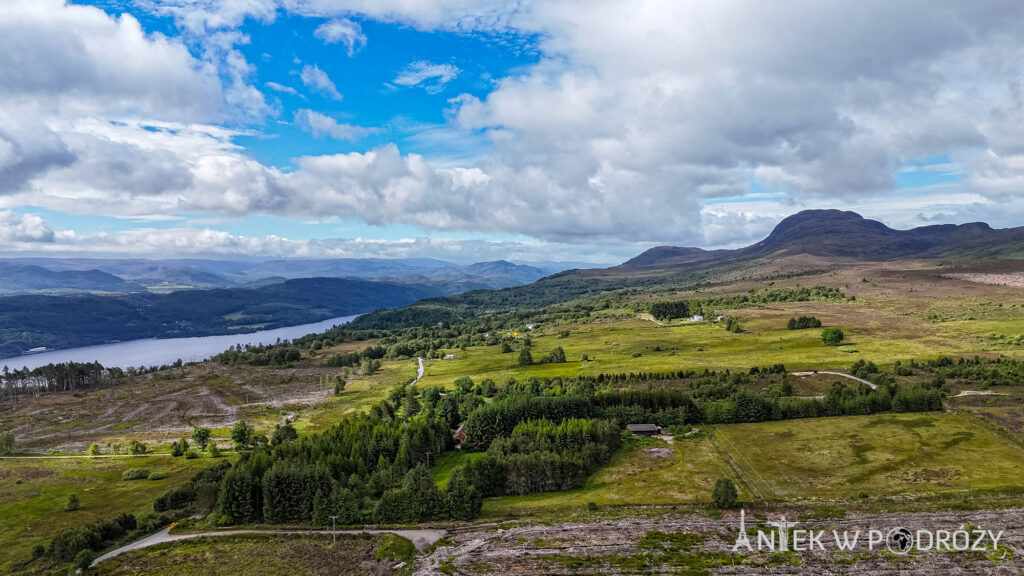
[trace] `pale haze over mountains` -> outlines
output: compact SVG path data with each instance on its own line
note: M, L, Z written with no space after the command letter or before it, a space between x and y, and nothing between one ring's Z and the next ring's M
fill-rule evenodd
M258 286L282 282L287 279L318 277L371 279L433 287L441 293L448 294L478 289L498 289L532 282L550 274L571 268L588 268L596 266L588 263L559 263L515 264L505 261L484 262L465 265L431 259L344 259L322 260L297 259L261 261L257 260L242 261L189 259L160 260L59 258L0 259L0 294L103 292L115 293Z

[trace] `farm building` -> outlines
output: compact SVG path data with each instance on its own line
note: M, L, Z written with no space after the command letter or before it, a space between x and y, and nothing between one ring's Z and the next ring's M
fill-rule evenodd
M467 436L464 426L460 426L453 435L453 438L458 441L460 445L464 442Z
M644 423L646 424L631 424L627 425L627 429L632 435L637 436L643 435L648 436L658 435L661 431L661 428L654 424Z

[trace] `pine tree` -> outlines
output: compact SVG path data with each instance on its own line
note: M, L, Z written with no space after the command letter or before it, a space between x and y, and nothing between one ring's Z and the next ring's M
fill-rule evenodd
M330 516L335 515L334 504L333 499L320 488L316 493L313 500L312 519L313 526L318 527L324 527L330 525Z
M444 496L445 504L449 517L460 520L470 520L480 513L482 505L482 497L479 491L475 486L471 485L462 468L456 468L451 475Z

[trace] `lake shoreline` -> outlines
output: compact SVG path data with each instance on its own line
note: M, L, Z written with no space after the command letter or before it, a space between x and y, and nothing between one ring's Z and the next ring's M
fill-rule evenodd
M98 362L105 367L151 367L171 364L180 359L184 362L196 362L205 360L235 345L263 345L272 344L279 340L292 340L308 334L319 333L336 326L349 323L361 314L336 317L318 322L251 332L177 338L149 338L55 350L0 359L0 369L18 370L24 368L32 369L50 364L73 362L87 363Z

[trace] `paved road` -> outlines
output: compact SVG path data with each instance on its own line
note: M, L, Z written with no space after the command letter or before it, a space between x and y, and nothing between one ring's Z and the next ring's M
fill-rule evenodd
M872 389L876 389L877 385L869 381L846 373L830 371L819 371L815 372L807 371L801 372L792 372L791 374L795 376L810 376L816 374L825 374L838 376L854 380L867 385Z
M447 533L443 530L418 529L414 530L339 530L335 532L328 530L224 530L211 532L183 533L171 534L167 528L161 531L100 556L90 566L94 566L102 561L129 551L142 549L168 542L197 538L252 534L291 535L317 534L330 535L335 533L340 535L379 534L389 533L398 535L408 539L421 551L427 550Z

